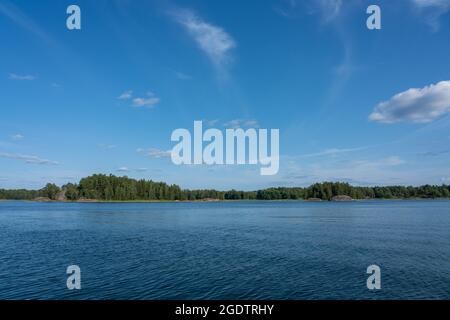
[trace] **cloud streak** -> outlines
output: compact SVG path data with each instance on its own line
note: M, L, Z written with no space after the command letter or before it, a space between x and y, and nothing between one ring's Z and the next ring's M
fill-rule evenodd
M343 154L353 152L359 151L367 149L367 147L359 147L357 148L332 148L321 151L316 153L312 153L299 156L298 158L308 158L312 157L329 156L335 156L339 154Z
M53 40L30 18L16 6L12 4L8 1L2 1L0 4L0 14L2 14L11 20L17 25L25 30L32 33L43 40L49 43L53 44Z
M168 150L166 151L155 148L144 149L142 148L138 148L136 151L137 153L142 154L151 158L170 158L171 156L171 150Z
M27 81L31 81L36 79L36 77L31 75L19 75L14 73L10 73L9 75L9 79L12 80Z
M233 120L226 122L223 125L224 127L233 129L242 128L259 128L259 123L255 120L249 119L251 120L239 119L233 119Z
M32 155L13 154L9 153L0 153L0 157L10 159L18 160L23 161L30 164L51 165L55 165L60 164L56 161L53 161L45 159L42 159L36 156Z

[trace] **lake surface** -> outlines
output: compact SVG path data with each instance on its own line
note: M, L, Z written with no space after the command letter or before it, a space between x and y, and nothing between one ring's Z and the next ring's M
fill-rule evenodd
M0 299L450 299L450 201L374 201L347 203L266 202L166 203L40 203L9 201L0 201ZM381 290L369 291L366 286L367 267L373 263L381 267ZM68 290L66 268L74 264L81 268L81 290Z

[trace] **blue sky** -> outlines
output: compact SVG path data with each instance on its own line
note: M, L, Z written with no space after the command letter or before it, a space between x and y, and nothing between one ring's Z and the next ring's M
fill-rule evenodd
M109 173L176 183L186 188L253 189L271 186L304 186L320 180L346 181L356 185L407 185L450 183L450 40L450 0L427 0L370 1L358 0L142 1L121 0L73 1L2 1L0 5L0 188L39 188L49 181L60 185L94 173ZM170 140L171 132L178 127L192 130L194 120L202 120L210 126L222 129L235 126L280 129L280 170L276 176L259 176L259 166L175 166L166 153L175 145ZM66 27L66 9L72 3L81 7L82 29L70 31ZM379 4L382 15L382 30L368 30L366 9L369 4Z

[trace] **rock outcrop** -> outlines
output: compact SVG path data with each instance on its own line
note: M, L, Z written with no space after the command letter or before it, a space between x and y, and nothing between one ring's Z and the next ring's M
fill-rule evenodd
M345 202L346 201L353 201L353 200L350 196L344 195L337 195L339 196L335 196L331 198L331 201Z

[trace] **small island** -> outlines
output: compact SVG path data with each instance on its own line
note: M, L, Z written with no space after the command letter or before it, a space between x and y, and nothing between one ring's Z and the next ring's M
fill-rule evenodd
M317 183L307 187L283 187L263 189L254 191L244 191L234 190L222 191L211 189L203 189L195 190L181 189L178 185L142 179L138 180L124 176L120 177L114 175L96 174L81 179L78 184L68 183L60 187L50 182L40 190L15 189L11 190L0 189L0 200L26 200L42 202L125 202L194 201L209 202L231 200L303 200L311 202L328 201L346 202L356 200L381 199L433 199L450 197L450 186L446 185L435 186L431 185L417 186L375 186L371 187L353 186L347 183L339 182L329 182Z

